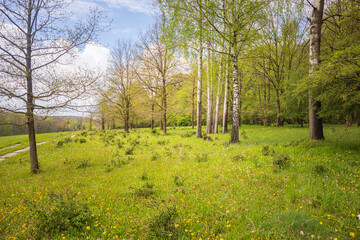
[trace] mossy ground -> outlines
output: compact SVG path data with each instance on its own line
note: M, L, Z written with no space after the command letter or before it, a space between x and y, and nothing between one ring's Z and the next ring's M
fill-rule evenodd
M325 141L315 142L308 141L308 128L286 127L281 128L252 126L241 126L241 141L237 144L228 144L230 134L211 134L212 141L197 139L192 128L169 128L167 136L147 129L134 129L128 134L121 130L105 131L88 131L60 144L58 139L38 147L41 172L35 175L30 173L29 158L27 151L0 163L0 239L87 239L261 239L357 239L360 235L360 221L354 217L360 213L359 179L360 175L360 127L325 126ZM49 222L49 227L43 226L43 222Z

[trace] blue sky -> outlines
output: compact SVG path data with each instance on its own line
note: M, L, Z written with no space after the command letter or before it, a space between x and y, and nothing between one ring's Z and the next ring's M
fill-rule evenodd
M74 18L81 18L86 17L89 7L98 7L103 13L105 17L104 22L107 23L111 22L110 30L100 34L96 43L102 45L110 50L111 50L119 39L130 39L136 40L140 31L143 31L147 29L149 25L153 24L155 20L154 15L154 8L151 0L73 0L74 2L70 7L74 14Z

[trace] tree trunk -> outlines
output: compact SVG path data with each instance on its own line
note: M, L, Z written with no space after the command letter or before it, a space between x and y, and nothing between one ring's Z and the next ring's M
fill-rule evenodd
M126 108L125 113L124 126L125 132L129 133L129 119L130 121L129 117L130 119L129 107L129 103L127 100L125 104Z
M198 138L202 138L202 132L201 128L202 122L201 124L202 118L201 114L202 106L202 63L203 65L202 56L203 52L202 41L202 25L201 21L202 21L201 15L200 13L199 24L199 29L200 33L199 40L199 45L198 64L198 75L197 94L197 126L196 137Z
M223 115L222 128L222 132L223 134L228 133L228 108L229 102L228 97L229 87L229 75L227 69L226 70L225 82L224 93L224 102Z
M166 81L167 80L163 79L163 134L166 134L167 133L166 124L167 124L166 122L167 118L166 120L167 108L167 104L166 87Z
M208 51L208 73L207 80L208 78L207 89L207 110L206 129L206 133L208 134L212 133L212 99L212 86L211 61L211 54L209 48Z
M280 106L280 97L279 90L277 89L275 89L276 95L277 112L276 125L276 127L279 127L283 125L282 122L280 115L281 111Z
M37 154L36 141L35 133L34 114L34 100L33 96L32 75L32 32L31 34L32 22L31 20L32 16L32 8L33 6L32 1L28 1L28 10L27 15L28 19L27 24L27 36L26 34L27 39L26 60L26 64L27 76L26 74L27 82L27 101L26 103L27 107L27 111L26 115L27 117L28 133L29 139L30 157L31 173L39 173L39 167Z
M195 79L193 79L192 84L193 84L192 87L192 114L191 119L192 129L194 129L195 113Z
M222 65L222 57L220 60L220 65L219 74L216 99L215 109L214 122L214 127L213 131L214 133L218 133L218 119L220 107L220 96L222 89L222 73L223 75L222 70L223 72Z
M101 119L101 129L104 130L105 130L105 119L103 116Z
M239 142L239 120L240 116L239 111L239 91L238 72L238 62L236 57L232 55L233 73L233 108L232 125L232 129L230 143L235 143Z
M154 126L154 104L152 104L152 108L150 109L152 109L151 120L151 130L153 130Z
M318 66L320 62L320 52L321 34L321 30L323 14L324 4L324 0L314 0L313 9L310 28L310 43L309 62L310 66L309 71L310 77ZM309 93L309 139L314 140L320 140L324 139L323 130L322 119L318 117L318 114L321 110L321 102L317 101L314 101L314 95L313 97L314 91L310 86Z

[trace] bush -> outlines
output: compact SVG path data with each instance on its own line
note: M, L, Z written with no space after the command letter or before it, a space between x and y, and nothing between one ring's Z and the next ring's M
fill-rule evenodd
M319 175L321 175L325 173L326 172L328 172L328 170L325 166L321 165L316 165L314 168L314 172Z
M86 168L91 166L92 165L88 162L90 161L86 159L86 160L81 161L77 167L78 169L81 168Z
M80 141L78 142L82 143L86 143L86 139L82 138L78 140Z
M147 198L151 196L155 193L154 188L155 185L152 183L146 183L139 188L132 188L134 191L134 195L139 196L137 197L142 197Z
M57 142L56 147L59 148L63 146L64 145L64 141L61 140Z
M281 153L280 154L276 154L273 158L273 165L278 168L280 169L284 169L289 166L290 160L289 156L285 154Z
M128 161L127 161L123 159L120 158L116 161L112 159L107 165L106 163L106 167L105 171L108 172L110 172L116 168L119 168L123 166L124 165L128 164L130 160Z
M273 149L269 149L271 148L268 146L264 146L262 149L262 154L265 156L273 155L275 153Z
M176 225L176 221L178 217L178 213L176 207L169 207L162 211L157 215L155 216L150 220L149 227L151 234L154 237L158 239L162 239L169 238L169 236L175 237L177 228Z
M202 153L204 154L199 155L199 154L196 155L196 159L194 159L198 162L207 162L208 160L208 154Z
M128 148L125 150L125 155L132 155L135 148L135 146L132 146Z
M179 187L184 185L185 181L185 180L182 176L178 175L180 176L175 175L174 177L173 175L173 181L175 185Z
M76 193L49 193L49 199L46 205L37 203L28 202L30 210L32 208L32 216L37 234L42 235L45 233L50 235L54 235L69 230L81 231L83 229L92 222L91 212L87 204L76 199Z

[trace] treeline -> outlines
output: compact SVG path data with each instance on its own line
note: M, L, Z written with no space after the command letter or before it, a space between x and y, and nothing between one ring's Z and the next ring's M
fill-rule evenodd
M126 131L133 126L152 126L159 125L165 133L167 125L198 125L197 135L201 135L200 125L206 125L206 133L218 133L218 126L222 126L222 131L227 132L228 122L237 127L243 124L254 124L283 126L285 123L302 125L309 122L309 107L317 121L335 123L360 124L360 0L331 0L325 5L323 0L309 1L295 0L291 1L279 0L236 0L161 0L158 5L158 23L140 36L138 43L122 41L113 49L111 66L105 84L99 94L99 102L96 114L104 129L108 120L124 126ZM310 29L320 28L321 35L312 33ZM322 16L316 18L320 9Z
M36 133L62 132L65 131L74 131L88 129L92 129L96 127L92 120L88 118L68 117L43 117L35 116L35 125ZM0 136L7 136L14 135L27 134L28 132L26 124L26 118L23 114L19 114L0 112ZM13 124L1 124L5 122Z

